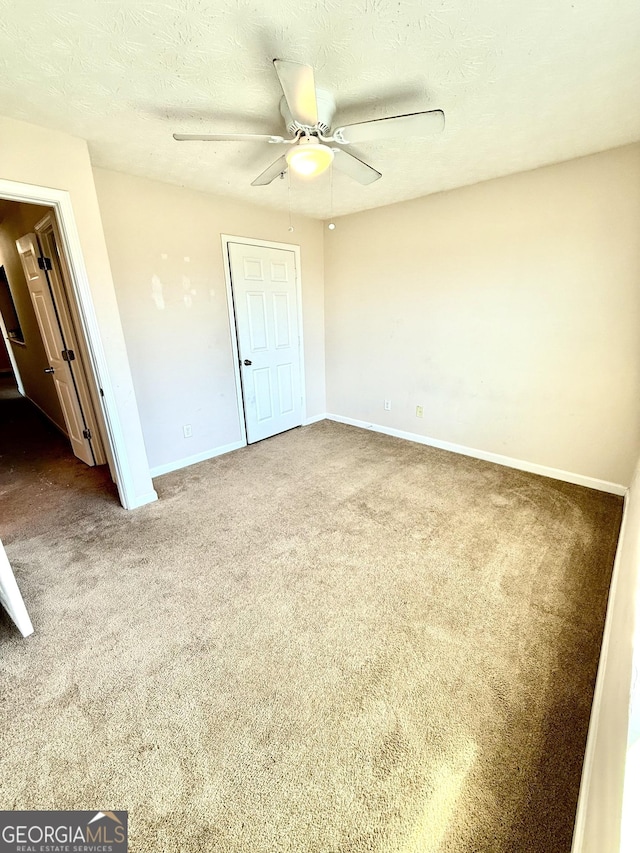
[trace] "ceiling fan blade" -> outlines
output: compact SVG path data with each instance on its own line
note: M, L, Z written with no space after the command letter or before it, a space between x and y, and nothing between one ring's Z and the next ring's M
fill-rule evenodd
M276 143L290 142L292 140L286 140L282 137L277 135L249 134L178 134L174 133L173 138L178 141L250 141Z
M318 121L316 93L313 68L308 65L285 60L274 59L274 65L287 103L292 117L299 124L306 127L315 127Z
M336 128L333 132L333 138L341 144L366 142L398 136L427 136L444 129L444 113L440 110L434 110L368 121Z
M269 184L282 173L286 173L288 166L285 155L283 155L274 162L255 179L251 184L253 186L261 186Z
M333 148L334 156L333 164L335 168L364 185L372 183L382 177L382 174L350 153L341 149Z

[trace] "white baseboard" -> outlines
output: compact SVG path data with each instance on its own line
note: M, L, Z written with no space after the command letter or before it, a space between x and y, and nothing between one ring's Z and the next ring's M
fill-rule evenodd
M433 438L355 419L327 413L326 419L377 432L482 460L578 485L622 496L626 495L627 487L622 485L534 463Z
M327 419L326 412L318 415L312 416L303 420L302 425L304 426L313 424L321 421Z
M624 496L628 490L626 486L522 460L445 441L414 433L329 413L323 413L303 420L303 426L310 425L326 419L410 441L531 473L617 495ZM245 446L242 441L238 441L149 469L151 477L156 477L241 448Z
M245 446L244 442L238 441L232 443L199 453L194 455L170 462L150 469L150 476L153 478L210 459L241 448Z

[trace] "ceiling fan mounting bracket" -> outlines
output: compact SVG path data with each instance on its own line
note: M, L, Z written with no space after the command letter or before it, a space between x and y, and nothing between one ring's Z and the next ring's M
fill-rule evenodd
M313 135L329 136L336 109L335 100L331 92L320 88L316 88L316 97L318 121L314 127L302 125L293 119L285 97L282 97L280 103L280 111L285 123L286 128L291 135L298 136L302 133Z

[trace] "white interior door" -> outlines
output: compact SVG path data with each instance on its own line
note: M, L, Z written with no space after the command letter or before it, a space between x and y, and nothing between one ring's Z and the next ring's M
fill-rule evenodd
M73 307L67 296L67 291L71 291L71 278L56 220L53 212L49 212L34 226L39 247L49 260L51 268L47 271L50 288L55 306L56 314L66 347L73 357L72 368L74 383L86 425L91 431L91 448L97 466L106 463L106 457L101 438L101 431L96 414L100 404L94 388L93 396L86 366L89 362L84 343L76 330L80 325L78 321L73 319Z
M302 421L302 371L295 259L294 251L229 242L229 254L232 290L234 303L245 419L248 443L252 443L300 425Z
M4 549L0 540L0 601L24 637L33 633L33 627Z
M30 233L17 240L16 244L31 297L36 317L49 363L49 367L46 372L50 374L59 399L73 453L88 465L94 465L95 463L88 435L85 435L86 426L70 366L63 356L66 351L45 271L40 269L38 262L40 255L35 235Z

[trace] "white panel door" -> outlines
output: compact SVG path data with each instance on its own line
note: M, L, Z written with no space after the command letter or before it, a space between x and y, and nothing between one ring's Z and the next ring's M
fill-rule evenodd
M234 302L244 409L248 443L252 443L300 425L302 421L302 405L301 358L298 313L295 256L292 251L229 242L229 253L232 288Z
M75 355L72 366L74 382L86 426L91 430L91 447L96 464L99 465L107 462L92 398L92 391L88 378L86 367L88 361L85 347L75 328L80 325L78 321L74 323L72 306L68 301L67 290L72 292L71 277L54 213L50 212L36 224L35 230L39 247L51 262L51 268L48 272L49 283L60 327L67 349L72 351Z
M73 453L87 464L93 466L95 463L89 440L83 435L86 426L70 366L62 357L65 347L46 275L39 267L38 260L40 254L34 234L27 234L16 241L17 247L49 364L46 372L50 374L59 399Z

